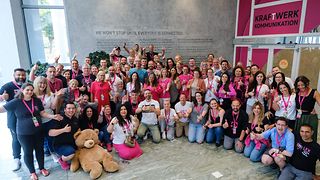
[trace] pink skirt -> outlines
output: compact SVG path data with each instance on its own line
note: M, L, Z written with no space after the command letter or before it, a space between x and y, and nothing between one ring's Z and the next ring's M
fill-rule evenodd
M113 145L115 149L118 153L119 157L126 160L130 160L134 158L140 157L143 153L143 152L140 147L138 143L135 140L135 147L132 148L127 146L124 144L113 144Z

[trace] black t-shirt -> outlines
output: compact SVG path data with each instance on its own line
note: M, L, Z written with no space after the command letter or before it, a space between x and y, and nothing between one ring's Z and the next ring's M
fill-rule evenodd
M290 164L296 168L300 170L315 173L316 161L320 159L320 145L317 143L313 141L314 142L305 142L301 139L300 135L296 135L295 138L295 143L294 152L291 158L290 159Z
M262 124L258 125L257 123L253 128L252 123L247 122L249 123L247 123L247 127L249 130L249 132L253 132L252 131L257 134L260 134L265 131L264 126L269 124L269 120L266 118L264 118L262 122ZM258 127L259 125L259 129Z
M79 122L79 126L81 130L88 129L99 129L99 131L101 127L99 126L102 125L98 123L96 118L96 120L93 119L89 120L87 119L89 118L86 118L80 117Z
M66 132L54 137L53 140L54 147L60 146L63 145L70 145L75 146L75 141L73 136L77 131L79 128L79 123L77 118L75 117L70 118L64 115L62 121L54 121L54 123L51 129L61 129L68 125L71 127L71 131L67 133Z
M76 79L78 82L78 87L82 87L83 86L87 89L84 91L80 91L81 94L87 94L90 98L90 93L88 91L88 86L89 88L91 87L91 83L95 81L96 78L97 77L91 74L89 76L85 77L82 75L77 76Z
M1 96L5 90L9 97L7 101L7 102L11 101L14 97L19 91L19 88L15 86L13 82L8 82L1 87L0 92ZM14 130L15 132L16 128L16 117L13 111L7 110L7 127ZM22 86L17 85L20 87Z
M239 138L242 130L246 130L247 125L248 121L248 116L246 112L240 109L239 112L239 116L237 121L238 125L236 129L236 134L233 134L233 128L235 124L234 125L233 119L235 119L236 119L236 116L233 117L232 111L230 108L229 111L228 109L224 115L224 116L222 124L224 124L226 120L228 122L229 126L228 128L224 129L224 134L231 138Z
M34 111L33 116L36 117L40 126L36 127L32 119L32 115L31 113L25 105L22 99L14 99L11 101L5 104L4 107L7 111L12 111L15 115L17 119L16 128L17 134L22 135L30 135L38 133L41 129L41 119L40 112L44 110L43 104L42 104L41 100L37 98L33 98L34 104ZM30 101L25 101L28 107L32 110L32 100L28 100Z
M58 75L55 77L61 80L63 84L63 88L67 88L68 86L67 80L64 76L60 75Z
M150 60L154 60L154 55L158 55L160 53L156 52L150 52L150 51L146 53L147 60L149 63Z

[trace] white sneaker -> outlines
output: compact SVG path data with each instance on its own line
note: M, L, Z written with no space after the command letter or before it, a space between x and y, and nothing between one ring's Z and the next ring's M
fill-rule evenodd
M166 137L166 132L162 132L162 139L164 139L165 141Z
M146 135L142 138L145 140L149 139L148 138L148 133L146 133Z
M21 163L20 159L16 158L14 160L14 164L12 170L13 171L18 171L21 167Z
M59 157L56 153L52 153L52 156L51 156L54 162L57 163L59 162Z

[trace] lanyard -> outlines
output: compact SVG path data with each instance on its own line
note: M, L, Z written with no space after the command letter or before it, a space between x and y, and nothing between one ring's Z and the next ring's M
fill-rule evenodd
M129 92L133 92L131 91L135 90L134 85L136 85L132 82L134 81L132 81L129 86Z
M255 96L258 97L261 89L262 87L262 83L257 91L258 86L256 89L256 93Z
M167 126L170 120L170 110L171 112L170 108L168 113L167 114L167 110L164 109L165 117Z
M84 75L83 78L85 83L83 84L89 85L91 80L90 78L90 74L87 79Z
M198 107L194 107L197 112L200 113L202 109L202 106L200 105L196 106Z
M78 72L72 71L72 79L75 79L76 78L78 74L79 70L78 71Z
M291 96L290 94L287 102L286 102L283 95L282 94L282 99L284 103L285 109L285 111L287 111L287 107L288 108Z
M110 81L111 85L113 85L114 81L115 83L116 75L114 75L113 81Z
M12 81L13 84L21 91L22 91L21 87L18 85L16 81Z
M212 108L210 114L212 115L210 116L213 120L215 124L216 122L216 117L217 119L215 112L217 112L213 109Z
M131 125L128 120L124 119L125 123L123 128L125 132L126 136L132 136L132 134L131 129L132 129L130 125Z
M253 131L256 125L256 124L252 122L251 125L251 131Z
M33 116L34 110L34 101L32 97L31 102L31 110L30 108L27 104L23 98L22 101L23 102L25 106L31 114L33 117L34 115Z
M104 82L101 82L99 87L101 88L99 88L100 94L103 94L104 87L102 86L104 86Z
M233 123L233 127L236 128L238 127L238 123L239 113L235 116L237 117L233 116L236 115L232 112Z
M280 148L281 141L282 141L286 132L284 132L281 136L279 140L278 135L279 137L278 132L276 132L276 143L279 148Z
M299 95L298 99L300 107L300 109L302 109L302 105L304 100L306 97L306 95L303 96L301 100L300 97L302 96Z
M210 89L211 91L213 84L213 79L210 81L208 77L208 89Z
M236 84L236 89L240 89L240 84L238 83L244 79L242 77L238 77L240 78L237 78L236 82L235 80Z
M95 129L93 127L93 123L91 122L88 123L89 129Z
M46 103L45 102L45 94L44 94L41 100L43 105L44 107Z

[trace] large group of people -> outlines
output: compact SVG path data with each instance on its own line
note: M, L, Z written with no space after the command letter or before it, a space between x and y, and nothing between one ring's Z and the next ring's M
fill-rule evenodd
M20 67L14 70L14 79L1 87L0 100L8 102L0 108L0 112L7 112L7 123L12 136L12 148L15 164L14 171L20 169L21 147L24 153L24 161L31 174L31 179L39 179L34 167L33 154L34 150L41 175L48 176L49 172L44 166L44 156L51 156L60 164L62 169L67 170L77 150L73 136L78 130L91 129L98 129L100 144L110 152L114 149L122 160L129 160L141 156L143 152L139 145L149 138L157 144L165 140L171 141L177 138L186 137L190 143L208 143L229 150L233 149L238 153L242 153L252 161L280 168L279 179L312 179L315 175L316 161L320 159L320 147L317 143L318 120L314 107L316 103L320 106L320 95L317 90L311 88L309 79L304 76L297 77L294 81L284 75L276 65L267 76L256 63L245 67L240 63L232 67L228 60L209 54L206 59L197 61L193 58L184 60L180 54L172 58L165 58L165 49L158 53L153 45L143 48L136 44L130 50L125 43L123 48L128 53L128 57L121 55L121 47L114 48L110 54L111 66L108 66L107 59L101 59L99 68L87 56L80 67L78 59L71 59L71 69L64 70L64 66L58 63L59 58L56 58L56 64L48 67L45 74L36 76L37 65L32 67L27 81L26 71Z

